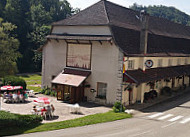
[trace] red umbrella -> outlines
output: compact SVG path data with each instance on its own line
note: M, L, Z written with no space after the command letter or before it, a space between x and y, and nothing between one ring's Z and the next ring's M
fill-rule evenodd
M14 89L13 86L2 86L4 87L0 87L0 90L13 90Z
M50 104L50 99L46 97L40 97L36 99L35 98L34 102L46 104Z
M23 89L23 87L21 86L14 86L13 88L14 90Z
M0 87L0 90L3 90L1 91L6 90L14 90L23 89L23 87L21 86L2 86L4 87Z

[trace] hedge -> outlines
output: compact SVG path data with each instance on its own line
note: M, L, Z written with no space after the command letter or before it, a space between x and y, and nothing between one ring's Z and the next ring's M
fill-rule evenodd
M41 123L42 119L43 120L41 116L37 115L25 115L15 114L4 111L0 111L0 128L7 127L13 127L17 126L22 127L27 126L33 124L37 124Z
M4 78L3 79L3 85L19 86L22 86L25 91L27 85L24 79L14 76L8 76Z
M117 113L120 112L124 112L125 110L125 109L124 105L119 102L115 102L113 107L113 111Z

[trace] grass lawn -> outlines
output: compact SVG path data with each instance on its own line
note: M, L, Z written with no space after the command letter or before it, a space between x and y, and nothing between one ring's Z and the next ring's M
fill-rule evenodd
M27 89L34 90L34 92L38 92L41 91L41 87L28 86L27 85Z
M26 133L38 132L45 131L55 130L68 128L73 127L77 127L81 126L90 125L94 124L107 122L124 119L129 118L133 117L132 116L128 114L124 113L115 113L112 111L108 111L110 112L104 113L91 115L80 118L75 119L71 120L64 121L52 123L48 123L39 125L31 125L31 127L11 127L6 127L2 129L0 129L0 136L3 135L10 135Z
M18 76L21 78L25 80L27 84L27 89L35 90L34 91L34 92L38 92L41 91L41 87L36 86L38 87L34 86L37 85L41 85L41 75L35 74L33 75L28 75Z

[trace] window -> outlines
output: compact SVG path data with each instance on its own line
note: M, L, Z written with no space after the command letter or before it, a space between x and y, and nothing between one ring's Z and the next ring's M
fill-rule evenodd
M188 64L188 59L186 57L185 61L185 64Z
M129 60L128 63L128 69L134 69L134 60Z
M180 57L177 61L177 65L180 65L181 64L181 60Z
M168 66L172 66L172 59L169 59L168 62Z
M158 59L158 67L162 67L162 59Z
M86 69L91 69L91 45L89 44L68 44L67 49L67 60L66 65L69 67L81 68Z
M107 83L102 83L98 82L97 85L97 97L99 98L106 99L107 85Z

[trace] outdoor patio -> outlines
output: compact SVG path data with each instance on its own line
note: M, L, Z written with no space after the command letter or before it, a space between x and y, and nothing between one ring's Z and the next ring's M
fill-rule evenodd
M54 122L68 120L77 118L98 113L103 113L108 111L112 109L111 108L103 106L98 105L93 103L86 102L82 103L79 104L79 108L76 108L80 111L79 112L78 114L72 113L73 108L72 105L74 104L71 104L65 103L61 101L56 101L58 100L54 97L47 96L42 94L38 94L33 97L29 97L27 102L25 103L2 103L2 110L8 111L12 113L25 114L32 114L31 111L34 105L35 105L34 100L39 97L47 97L51 100L51 104L53 104L55 108L54 117L51 119L43 120L43 123Z

